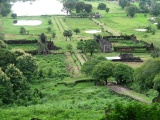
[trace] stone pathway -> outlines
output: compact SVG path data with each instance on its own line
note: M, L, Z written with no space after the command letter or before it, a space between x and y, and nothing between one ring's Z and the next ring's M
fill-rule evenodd
M142 94L141 94L129 89L119 85L107 85L108 88L117 93L120 94L131 97L132 98L141 102L148 103L146 104L151 104L152 102L149 98Z

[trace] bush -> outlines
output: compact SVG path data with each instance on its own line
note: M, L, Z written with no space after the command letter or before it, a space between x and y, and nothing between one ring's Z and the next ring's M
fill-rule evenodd
M99 3L97 9L104 10L106 9L106 4L104 3Z
M23 34L21 35L26 34L26 29L23 27L21 27L20 30L20 34Z
M48 24L51 25L52 23L52 21L50 20L48 20Z
M49 33L51 31L51 27L49 27L47 29Z
M11 17L15 19L17 16L17 14L16 13L12 13L11 16Z

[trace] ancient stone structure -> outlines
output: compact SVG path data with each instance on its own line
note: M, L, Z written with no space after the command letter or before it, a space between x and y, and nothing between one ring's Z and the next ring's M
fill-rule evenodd
M144 62L139 58L141 57L134 57L133 54L122 54L122 53L119 55L120 59L114 59L111 61L116 61L129 62Z
M141 40L137 40L136 36L133 35L129 36L125 35L127 36L103 36L103 37L99 35L94 35L94 38L97 42L102 50L102 52L112 52L112 44L114 40L114 42L120 42L118 41L124 40L129 41L129 40L134 42L137 43L141 43L144 45L140 46L115 46L113 48L114 48L113 50L116 52L131 52L135 51L135 49L140 52L141 52L143 48L145 52L146 49L146 51L150 51L154 50L154 46L153 43L150 44L146 42Z
M103 37L94 35L94 38L99 45L100 49L101 47L102 52L112 52L112 45L108 40Z
M56 46L54 45L53 41L49 40L51 41L47 41L47 38L43 32L40 36L40 39L38 53L41 54L49 54L50 52L50 50L56 50Z

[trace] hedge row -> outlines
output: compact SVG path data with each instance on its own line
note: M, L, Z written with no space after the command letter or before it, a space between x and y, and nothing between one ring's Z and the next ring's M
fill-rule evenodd
M24 39L20 40L4 40L5 43L10 44L25 44L38 43L38 40L29 40Z

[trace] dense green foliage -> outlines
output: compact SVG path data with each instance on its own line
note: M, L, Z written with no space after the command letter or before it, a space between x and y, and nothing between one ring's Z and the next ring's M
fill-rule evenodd
M71 40L72 35L72 31L70 30L64 30L63 35L65 38L66 36L66 40L67 42L67 37Z
M26 30L24 27L21 27L19 33L23 35L26 34L27 31Z
M80 33L80 29L79 28L75 28L74 31L76 34Z
M1 87L0 85L1 91L1 93L0 93L2 97L1 100L1 104L10 104L15 103L21 105L28 104L28 101L30 105L33 101L32 101L35 97L34 95L33 97L33 92L30 88L30 86L28 82L29 81L34 77L31 77L36 75L37 66L36 63L31 55L25 53L24 51L20 50L14 50L10 51L6 49L0 49L1 54L0 59L1 59L0 66L2 69L0 70L1 74L0 81ZM38 98L39 98L39 94L36 93L37 97Z
M67 44L66 46L67 50L69 50L71 52L73 48L72 45L73 44Z
M13 19L17 18L17 14L16 13L12 13L11 16Z
M116 64L113 70L113 75L114 73L113 77L114 75L115 79L119 85L120 84L130 82L134 81L133 80L133 75L134 71L133 68L132 68L129 66L121 63L117 63L119 64Z
M121 6L124 10L124 6L125 8L127 4L127 0L119 0L119 6Z
M0 13L3 17L8 15L9 14L11 10L9 9L11 9L11 5L10 5L8 0L4 0L0 1Z
M81 72L87 75L91 75L93 70L96 65L102 61L106 61L107 60L103 57L100 57L96 59L92 59L84 63L81 69Z
M83 40L85 41L81 40L78 42L77 43L77 49L81 50L83 54L84 53L90 52L91 56L96 50L100 50L99 49L97 42L94 40Z
M110 108L106 109L106 116L102 119L100 120L159 120L160 116L160 107L156 104L150 105L150 106L145 104L135 103L136 102L132 102L128 104L123 104L123 105L119 103L116 103L114 107L115 108Z
M127 6L126 10L128 15L132 17L134 17L137 12L137 7L135 5L131 4L130 6Z
M139 85L141 90L145 91L146 90L152 89L154 85L154 82L153 81L156 76L157 75L159 74L160 70L160 59L158 58L154 58L156 59L151 59L149 60L144 64L140 67L136 69L136 70L134 74L135 83L136 81ZM157 81L157 80L154 80L156 81Z
M104 3L99 3L97 9L104 10L106 9L106 4Z
M62 84L56 85L55 81L47 82L44 81L37 84L33 84L33 86L37 88L42 90L42 92L46 94L45 95L41 100L39 104L27 106L16 106L9 108L0 108L0 117L2 120L9 119L7 120L20 119L24 119L24 120L33 118L37 118L45 120L53 119L56 120L72 120L70 119L77 120L97 120L102 118L104 114L104 110L110 106L111 107L112 106L119 101L123 104L132 101L132 99L125 97L121 97L115 94L105 87L100 87L94 86L94 82L79 83L76 85L70 85L66 86Z
M7 46L6 42L5 44L4 41L0 40L0 49L8 47Z
M26 77L28 81L31 81L32 80L34 76L37 72L38 67L34 58L29 54L27 54L17 57L16 61L17 61L16 65L18 69L19 67L20 71L22 71L24 76Z
M64 60L65 60L65 59L64 55L60 55L62 54L58 55L48 55L44 56L38 55L36 57L36 61L38 65L38 69L39 69L38 71L39 81L43 80L41 81L46 80L43 78L51 78L52 81L56 81L57 79L59 81L65 78L65 77L69 77L69 75L66 70L66 64Z
M94 58L101 55L106 56L119 55L119 53L100 53L97 42L89 39L93 39L93 35L85 33L85 30L90 30L103 29L102 33L99 34L115 35L117 31L123 35L136 33L142 35L151 36L153 37L152 41L160 37L150 35L151 32L138 32L133 29L144 27L149 24L148 20L149 14L139 14L132 18L126 16L125 10L120 8L115 0L112 4L109 0L105 2L111 9L109 14L107 14L109 9L103 10L96 9L100 1L84 2L77 2L77 0L63 0L64 9L69 13L67 17L61 16L50 16L46 19L44 16L38 17L18 17L17 19L41 19L43 24L35 27L27 26L24 27L31 32L27 34L19 35L19 27L11 25L13 20L11 17L3 18L5 39L23 39L27 38L32 39L39 39L39 33L46 33L47 38L54 37L54 44L63 48L60 50L50 50L54 54L44 55L39 55L31 56L20 50L1 50L0 61L0 67L3 67L0 71L0 105L4 104L15 103L10 106L5 105L0 108L0 119L12 120L37 118L45 120L53 119L62 120L75 120L79 119L84 120L96 120L101 119L105 109L109 111L106 118L110 120L117 120L121 119L130 120L137 118L138 116L140 120L145 119L147 113L156 119L158 112L152 109L155 113L153 116L151 109L143 109L134 107L134 104L128 104L132 100L130 98L115 95L112 91L105 87L99 86L94 86L94 82L86 82L85 76L88 79L92 74L93 80L95 79L103 83L108 80L116 80L119 83L127 83L133 81L133 69L127 65L114 63L106 60L105 58ZM150 89L150 94L153 95L156 89L158 92L160 88L158 61L155 65L151 62L149 67L144 68L147 64L136 70L135 79L136 87L140 87L142 91ZM113 41L113 44L118 46L122 45L123 46L127 45L130 46L134 45L138 46L142 46L142 44L135 44L127 40L120 42ZM81 17L93 16L92 11L99 13L104 17L98 19L78 18ZM71 29L75 31L76 28L82 31L78 34L67 33L65 30ZM149 59L149 54L135 54L137 55L143 56L144 61ZM143 63L126 63L134 67L140 66ZM20 48L21 46L16 44L17 45L8 45L9 49L16 48ZM66 50L73 50L75 59L72 59L71 55ZM66 37L73 38L73 41L64 41L63 35ZM83 65L81 71L89 76L78 74L81 67L80 65ZM29 50L30 44L22 46L25 50ZM118 106L117 101L121 101L124 106L116 107ZM82 64L76 66L75 60L80 62ZM132 9L130 16L134 16L134 9ZM37 48L36 44L30 48L32 50ZM128 8L131 3L127 3L124 7ZM16 105L24 105L27 107L21 107ZM147 73L145 69L146 69L152 71ZM134 116L135 111L139 115ZM79 53L78 49L83 52ZM98 23L94 23L94 19ZM146 41L150 39L146 37ZM137 7L137 2L134 3ZM153 72L154 77L151 77ZM49 23L48 32L47 27ZM142 38L138 36L137 39ZM151 68L155 68L155 71Z
M108 61L103 61L99 63L93 68L92 74L93 78L95 78L97 82L101 82L105 81L107 85L107 79L113 75L113 70L114 66L112 62Z

